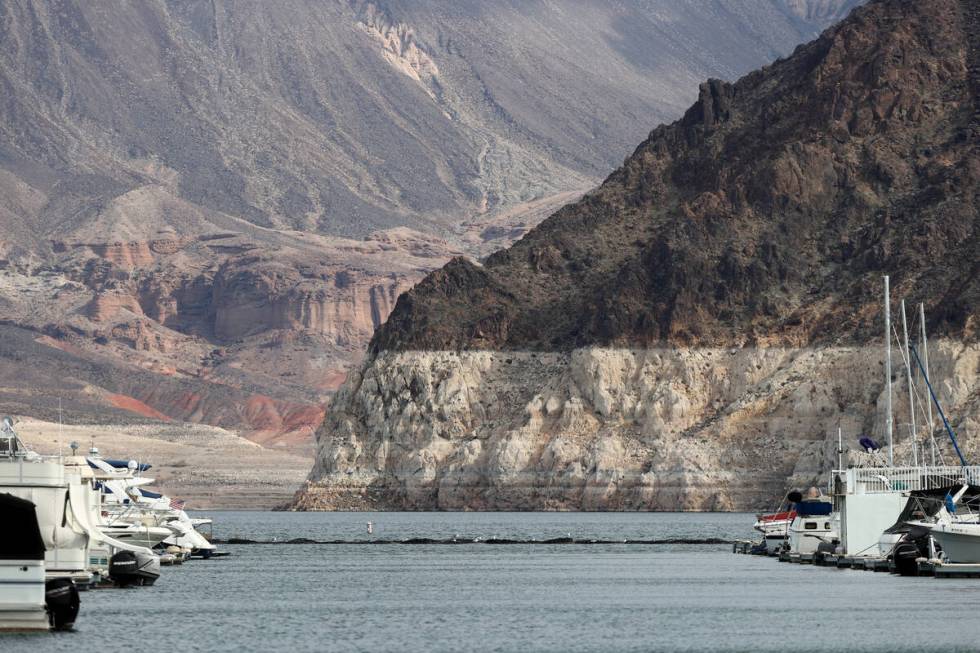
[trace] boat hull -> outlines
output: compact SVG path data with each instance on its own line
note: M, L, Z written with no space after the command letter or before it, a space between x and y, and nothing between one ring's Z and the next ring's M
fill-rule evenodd
M955 563L980 563L980 525L968 528L955 526L947 527L936 527L932 532L934 538L940 544L948 562Z
M45 631L51 629L45 602L45 572L43 560L1 560L0 565L0 632L22 632Z

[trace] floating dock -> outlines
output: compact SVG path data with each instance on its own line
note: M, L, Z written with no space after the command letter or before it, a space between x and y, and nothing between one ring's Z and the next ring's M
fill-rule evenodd
M781 562L796 564L806 564L823 567L868 571L898 573L893 562L885 558L861 556L847 556L822 552L803 554L786 552L769 552L760 543L747 540L738 540L733 543L733 553L739 554L775 557ZM980 564L958 564L920 558L917 562L917 576L944 578L980 577Z

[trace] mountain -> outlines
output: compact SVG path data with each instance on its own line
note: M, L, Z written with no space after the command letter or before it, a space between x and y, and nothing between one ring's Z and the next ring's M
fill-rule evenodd
M575 199L615 166L648 125L677 116L693 96L693 82L708 75L731 78L787 52L857 4L852 0L597 3L477 1L294 2L13 0L0 4L0 316L6 344L0 348L0 396L6 410L51 419L60 399L67 420L192 420L241 431L262 442L307 443L325 402L404 290L455 255L481 257L510 243L556 208Z
M838 426L849 437L883 434L882 275L891 275L893 298L908 298L913 338L918 332L915 302L925 303L933 379L970 456L980 453L980 342L980 43L980 6L967 0L874 0L785 58L731 83L712 78L700 85L698 100L674 123L657 127L599 187L559 210L513 245L477 263L458 257L402 295L371 343L369 358L338 392L317 437L317 462L295 505L300 508L519 509L752 509L778 499L790 483L819 483L836 458ZM912 455L904 372L896 353L898 458ZM891 308L901 329L898 302Z

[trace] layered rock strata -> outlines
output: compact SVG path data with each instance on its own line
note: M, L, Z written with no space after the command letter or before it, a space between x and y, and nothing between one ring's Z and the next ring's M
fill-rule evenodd
M432 352L390 352L379 355L343 385L321 430L317 464L296 505L297 509L548 510L730 510L765 506L789 483L823 485L823 472L836 463L838 427L846 434L848 449L856 445L857 435L883 433L884 380L882 350L872 347L827 346L802 348L578 349L567 353L504 351ZM980 346L947 341L933 344L931 362L946 409L956 417L966 455L980 455ZM912 459L905 385L893 386L898 460ZM934 433L942 459L952 462L956 458L937 420ZM927 429L918 430L919 455L930 455Z

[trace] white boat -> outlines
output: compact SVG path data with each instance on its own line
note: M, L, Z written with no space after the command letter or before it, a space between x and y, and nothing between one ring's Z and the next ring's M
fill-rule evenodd
M212 524L210 519L191 519L182 508L183 503L149 490L144 487L153 483L153 479L135 475L149 469L150 465L119 461L108 461L92 455L88 462L110 475L102 483L105 493L105 507L107 514L107 524L123 532L122 523L134 526L133 537L140 536L136 531L143 528L141 536L147 538L146 546L156 547L160 545L175 546L185 550L189 554L207 558L217 553L217 549L198 531L196 527ZM117 531L111 531L116 538ZM149 545L151 539L156 541Z
M34 506L31 502L3 492L0 496L0 508L4 516L4 534L0 539L0 631L47 631L50 627L45 598L45 548L38 525Z
M790 553L809 554L815 553L822 544L834 546L839 538L839 522L837 517L833 512L833 503L826 497L818 497L799 501L795 505L796 515L787 530L787 543Z
M777 512L757 514L757 522L753 525L753 529L761 533L763 537L763 543L767 552L773 554L783 549L788 537L789 528L796 516L796 511L790 506L782 505Z
M36 506L30 501L5 493L0 493L0 512L3 516L5 530L0 539L0 631L31 632L51 629L68 630L73 627L79 608L78 591L71 579L65 578L46 580L45 565L45 547L37 517Z
M168 528L148 525L144 523L123 521L118 518L108 523L103 524L99 527L102 534L120 542L126 543L136 547L152 549L173 535L173 531Z
M980 523L952 523L937 524L931 531L932 536L941 547L946 561L952 563L980 563Z
M5 417L0 427L0 491L29 501L35 505L40 530L45 546L45 573L47 578L70 578L77 583L88 587L95 579L89 569L89 537L75 519L69 497L69 484L61 456L41 456L25 448L14 432L12 419Z
M965 484L952 496L947 496L933 519L914 522L918 526L930 529L930 534L941 549L943 561L951 563L968 564L980 564L980 515L969 511L963 503L964 496L970 489L970 485Z

